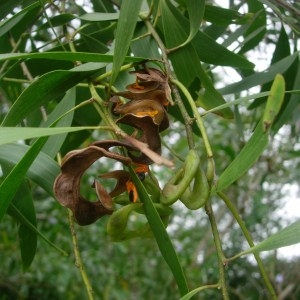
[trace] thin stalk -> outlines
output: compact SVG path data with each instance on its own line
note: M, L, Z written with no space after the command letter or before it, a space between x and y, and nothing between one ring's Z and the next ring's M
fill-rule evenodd
M94 300L93 294L93 290L84 267L80 254L78 243L77 235L75 229L74 222L74 218L71 210L68 209L68 218L70 230L72 238L73 250L75 258L75 265L79 270L86 289L88 297L89 300ZM57 155L57 160L59 165L61 165L61 156L59 152Z
M95 82L100 82L104 79L110 76L111 76L112 72L112 70L109 71L97 77L94 81ZM120 68L120 72L123 71L127 70L133 67L134 65L134 63L130 63L125 65L124 65Z
M250 101L249 100L262 98L270 95L270 91L266 91L268 92L264 92L251 95L244 97L239 98L221 105L213 108L202 113L201 116L202 117L207 115L207 114L215 112L231 106L239 104L246 102ZM300 93L300 90L291 90L289 91L285 91L285 93Z
M202 291L206 289L211 289L220 288L219 283L215 284L212 284L201 286L191 291L180 299L181 300L189 299L197 293Z
M175 79L171 79L171 83L172 82L178 86L185 96L189 103L191 107L198 126L201 133L206 150L208 158L214 157L212 151L203 121L193 99L189 92L186 88L182 83Z
M222 192L217 192L218 196L222 199L236 220L240 227L250 247L254 247L254 243L251 235L247 229L245 224L240 215L236 207L235 206L227 196ZM273 299L277 299L276 293L269 278L265 269L262 261L258 253L253 253L254 256L256 260L261 274L267 288L272 298ZM243 252L239 254L232 258L226 260L230 261L243 255L244 254Z
M81 258L78 246L78 241L77 236L74 225L74 219L71 211L69 209L68 211L68 217L70 229L72 237L73 248L74 252L75 260L75 264L76 266L79 270L85 286L89 300L93 300L94 299L93 294L93 290L86 272L82 261Z
M192 149L195 147L193 136L192 128L191 127L192 121L186 110L177 88L174 84L171 87L174 95L175 101L175 102L178 106L183 117L187 136L187 140L189 145L189 148ZM162 56L168 78L170 78L172 73L170 63L167 56L166 48L155 29L152 24L148 19L143 19L148 29L148 30L156 41L162 53Z
M217 253L219 269L219 276L220 276L219 280L219 284L222 292L223 298L225 300L229 300L229 296L228 294L225 275L225 271L226 259L223 253L222 248L221 241L217 227L216 221L213 212L211 204L211 200L208 200L205 206L205 210L207 215L208 215L214 239L214 241Z
M165 147L170 151L172 155L180 161L183 162L185 161L185 159L181 157L181 156L176 153L176 151L175 151L162 139L161 141L164 147Z

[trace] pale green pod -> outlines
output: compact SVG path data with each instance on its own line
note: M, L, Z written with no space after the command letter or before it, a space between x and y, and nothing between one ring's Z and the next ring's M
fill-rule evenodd
M200 158L195 150L190 150L188 154L185 162L183 166L169 181L165 186L162 193L161 202L166 205L170 205L180 198L180 197L185 191L190 184L195 175L198 168L200 162Z
M194 210L198 209L203 206L204 206L209 197L210 191L209 185L206 177L204 172L203 171L200 166L199 166L196 174L194 180L192 192L189 187L188 187L184 193L180 198L181 202L188 208L192 210Z
M270 94L268 97L263 117L263 123L264 131L266 132L271 126L275 119L275 118L279 112L283 102L285 93L285 82L284 78L281 74L277 74L275 78L271 87Z
M120 241L125 240L131 237L133 233L127 230L128 220L132 212L142 207L142 203L134 203L127 205L115 211L114 212L110 217L107 224L107 232L111 237L113 241Z

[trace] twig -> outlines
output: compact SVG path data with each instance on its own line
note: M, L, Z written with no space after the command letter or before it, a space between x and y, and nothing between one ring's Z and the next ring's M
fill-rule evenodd
M235 206L226 195L222 192L217 192L218 196L222 199L236 220L240 227L250 247L253 247L254 245L253 239L252 239L251 235L247 229L245 224L238 212L237 208ZM253 253L258 265L259 269L264 281L267 288L272 298L273 299L277 299L276 293L268 276L265 269L262 261L258 253ZM230 261L239 257L244 254L240 254L233 257L229 259L226 261Z
M74 219L71 210L68 210L68 217L70 229L72 237L73 249L74 250L75 262L76 267L78 268L81 274L81 276L85 285L89 300L93 300L94 299L93 294L93 290L89 280L83 264L81 258L78 246L78 242L76 233L74 225Z
M171 86L174 96L176 104L178 105L184 120L187 137L189 148L192 149L195 147L193 138L193 134L191 126L192 121L186 110L181 98L178 89L173 85ZM167 56L166 49L166 48L155 29L152 24L148 19L143 19L148 29L148 30L156 41L158 45L162 52L162 56L168 77L170 78L170 77L172 73L170 63Z
M219 267L219 273L220 279L219 284L221 288L223 297L224 300L229 300L229 297L226 284L225 274L225 270L224 266L226 265L226 259L223 253L222 248L221 242L215 219L212 208L211 204L211 200L208 200L205 206L205 210L207 215L208 215L211 226L212 231L213 233L214 241L217 252L218 261Z

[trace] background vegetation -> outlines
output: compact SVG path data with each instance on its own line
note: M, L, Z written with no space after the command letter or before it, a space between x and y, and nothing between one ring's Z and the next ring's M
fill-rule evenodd
M171 75L186 86L202 115L214 155L216 179L236 207L254 241L258 243L295 221L284 214L283 207L299 193L299 118L300 114L299 93L286 93L279 113L271 127L266 145L257 140L247 156L237 163L237 175L223 173L246 145L264 112L267 97L246 96L269 91L276 74L283 74L286 91L300 89L299 41L300 23L300 7L297 1L250 1L231 0L221 6L211 1L111 1L107 0L61 1L8 0L0 2L0 119L3 123L0 133L0 157L1 171L0 202L0 299L86 299L87 295L81 272L74 265L73 246L67 211L53 198L52 184L59 171L57 160L58 151L63 156L70 150L84 147L96 140L111 138L108 132L89 128L74 133L69 129L62 134L36 140L42 133L25 136L7 127L47 127L62 114L91 97L88 82L98 76L99 95L107 101L108 93L104 86L110 83L118 90L122 90L135 79L127 70L119 72L122 65L139 62L145 59L159 59L158 63L147 62L147 66L166 67L165 53L172 67ZM112 242L106 231L107 215L88 227L75 226L82 260L96 299L179 299L180 295L174 277L159 250L155 238L133 239L119 243ZM252 255L243 256L220 267L209 220L203 208L193 212L177 201L167 229L191 290L203 285L220 282L220 269L225 271L226 285L230 299L257 299L276 298L271 287L267 288ZM268 278L279 299L300 299L300 256L289 258L278 255L277 249L261 254ZM225 257L229 258L249 247L234 217L220 198L213 194L211 202ZM163 156L173 160L177 169L182 163L177 155L185 158L189 150L183 119L177 103L168 109L171 126L161 134L163 145ZM90 104L77 109L59 122L58 127L77 127L105 125L94 106ZM101 173L120 168L119 164L104 159L94 164L84 176L81 188L87 199L96 200L90 184ZM173 174L175 169L154 165L150 167L162 187ZM206 169L207 153L197 126L193 124L193 141ZM70 255L66 257L29 228L17 213L17 208L49 240ZM220 289L206 289L193 297L201 299L222 299ZM242 99L215 114L204 112L225 103L224 98L229 103L236 99ZM293 241L283 238L282 245L299 242L299 226L291 233ZM180 96L191 117L196 117L182 92ZM18 56L18 53L46 53L46 56ZM166 51L186 41L186 45L176 51ZM88 56L92 53L108 54L103 56ZM23 157L31 145L31 152ZM79 51L82 56L71 56ZM79 70L73 68L84 63Z

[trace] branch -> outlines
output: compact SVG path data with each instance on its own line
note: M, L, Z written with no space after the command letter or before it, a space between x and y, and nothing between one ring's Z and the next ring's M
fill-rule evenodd
M218 196L222 199L236 220L240 227L250 247L253 247L254 245L253 239L252 239L251 235L247 229L245 224L240 215L236 207L235 206L226 195L222 192L217 192ZM272 298L273 299L277 299L276 293L268 276L265 269L262 261L258 253L253 253L258 265L259 269L264 281L267 288ZM237 255L229 259L227 259L227 262L237 258L244 254L242 252Z

